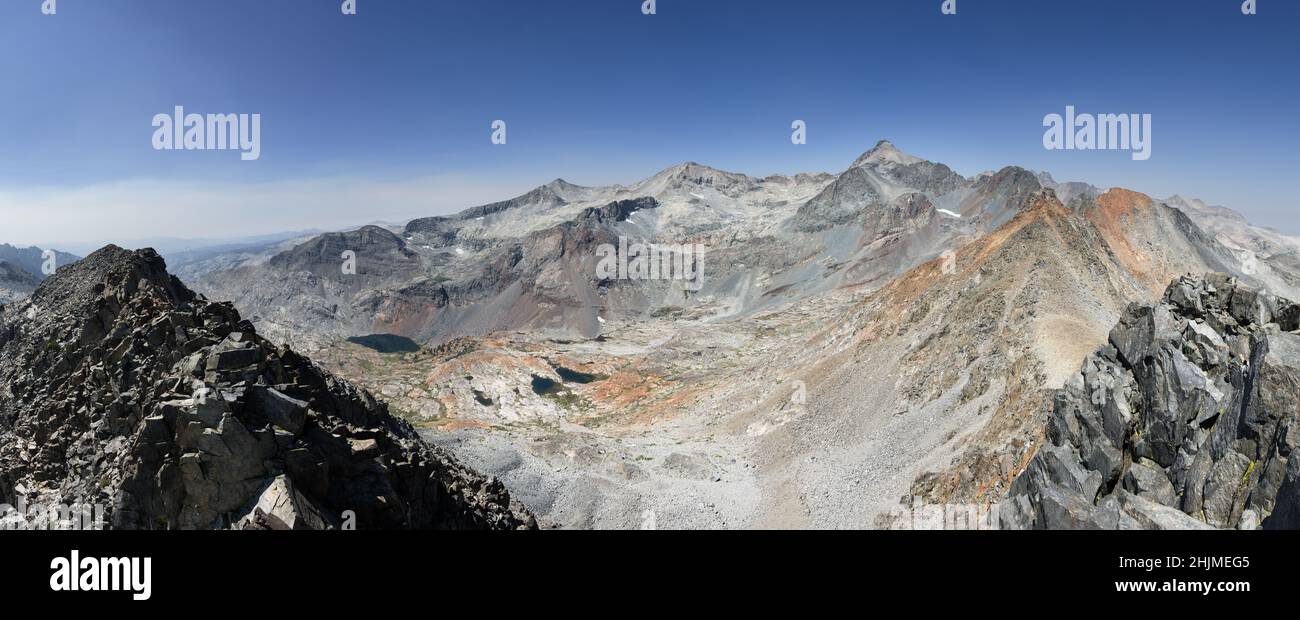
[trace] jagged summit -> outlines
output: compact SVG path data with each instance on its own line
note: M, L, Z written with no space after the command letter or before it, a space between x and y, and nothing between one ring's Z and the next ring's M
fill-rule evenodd
M72 314L98 304L106 290L120 290L128 296L133 295L142 288L149 287L168 303L181 304L193 301L196 295L167 272L165 261L157 252L150 248L132 251L110 244L83 259L61 269L53 276L45 280L32 296L31 302L46 311L61 311Z
M358 528L514 528L535 526L530 514L513 504L501 484L464 468L444 452L421 443L410 425L391 416L385 405L326 372L287 347L276 347L258 335L230 304L202 300L168 273L163 259L153 250L130 251L110 245L48 278L30 298L0 310L0 503L55 504L76 502L103 506L107 526L117 529L206 529L210 528L325 529L354 518Z
M1292 529L1300 526L1300 468L1293 452L1300 443L1295 412L1300 405L1300 335L1300 305L1245 286L1224 273L1176 279L1156 304L1131 304L1109 335L1108 343L1089 356L1054 397L1044 445L1015 480L999 514L1004 528L1170 529L1226 528L1243 529Z
M582 192L591 188L574 184L569 182L562 178L556 178L545 186L553 191L558 195L563 196L577 192Z

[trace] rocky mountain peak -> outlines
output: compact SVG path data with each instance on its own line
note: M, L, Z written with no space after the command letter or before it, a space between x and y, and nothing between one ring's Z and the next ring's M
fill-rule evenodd
M554 192L559 196L565 196L572 193L581 192L590 188L577 185L569 182L562 178L558 178L543 186Z
M889 163L900 165L908 165L923 162L921 158L902 152L890 140L880 140L872 149L862 155L853 163L852 167L873 164Z
M709 188L724 192L740 187L750 187L754 181L746 175L721 170L691 161L676 165L665 170L639 185L644 188L641 193L652 195L671 190Z
M536 525L530 515L511 500L501 483L463 468L446 453L422 443L410 425L391 416L382 402L325 372L303 356L262 339L229 303L210 303L191 292L167 272L164 260L151 250L130 251L110 245L50 276L30 298L0 310L0 502L14 504L20 494L28 504L88 503L103 506L108 526L119 529L205 529L209 528L316 529L340 527L350 520L359 528L522 528Z
M47 278L32 296L31 302L43 310L59 310L72 313L99 306L106 297L113 297L116 303L126 303L143 290L147 290L167 303L181 304L191 302L196 296L178 280L168 273L163 258L151 248L129 251L114 245L108 245L83 259L60 269L54 277Z
M293 271L303 271L337 279L341 274L340 266L345 252L352 252L356 260L356 270L357 274L385 276L410 273L418 270L419 262L417 254L408 248L406 242L399 236L386 228L370 225L352 231L328 233L317 236L306 242L271 258L269 262L274 266Z

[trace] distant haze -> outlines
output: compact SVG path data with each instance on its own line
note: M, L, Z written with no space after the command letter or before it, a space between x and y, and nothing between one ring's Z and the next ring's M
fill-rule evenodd
M343 16L336 1L223 0L220 11L203 2L71 2L45 17L34 0L0 2L0 71L9 94L0 106L0 242L84 245L160 237L234 237L290 230L323 229L441 214L514 196L559 176L582 185L630 183L685 160L747 174L835 172L881 138L968 176L1012 164L1051 172L1056 179L1130 188L1158 197L1180 194L1240 211L1253 222L1296 233L1294 174L1300 140L1295 24L1300 22L1300 2L1269 2L1257 17L1242 16L1239 1L1095 2L961 2L958 16L943 16L939 1L747 0L660 2L656 16L641 15L640 1L442 2L395 0L362 3L357 16ZM1116 151L1045 151L1042 120L1069 107L1092 114L1151 114L1152 150L1147 162ZM180 106L196 114L260 114L260 158L246 162L234 151L154 150L151 120ZM496 119L508 123L507 145L489 141ZM791 145L791 123L805 121L807 144Z

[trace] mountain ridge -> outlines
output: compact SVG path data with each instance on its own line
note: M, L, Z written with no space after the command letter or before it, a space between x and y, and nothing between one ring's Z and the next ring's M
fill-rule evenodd
M567 455L605 452L625 458L714 464L724 472L716 514L676 512L664 521L695 526L877 527L902 497L932 502L1000 502L1041 436L1047 402L1130 303L1156 300L1170 280L1191 273L1228 272L1247 284L1291 295L1299 274L1281 253L1253 264L1205 219L1135 191L1064 183L1015 165L969 178L881 143L839 174L754 178L681 163L631 186L580 189L558 183L487 209L416 221L395 235L415 257L406 268L371 270L347 282L328 252L291 270L267 262L241 274L210 274L201 287L210 297L231 297L266 332L323 355L336 371L392 398L409 419L454 430L456 448L474 465L524 491L528 504L546 518L575 527L628 526L630 506L679 502L693 493L695 467L650 469L624 481L625 461L586 460L576 469ZM698 244L705 249L703 286L689 290L670 280L640 281L596 277L597 249L620 242ZM424 345L418 352L376 357L342 340L388 333ZM682 447L676 455L620 442L646 434ZM389 249L357 252L357 259L383 267ZM777 395L793 382L808 396L796 405ZM595 490L583 480L592 475L613 479ZM709 455L719 451L737 465L718 465Z
M421 443L410 425L389 415L385 405L327 373L287 347L269 344L231 305L204 300L167 272L164 260L151 250L129 251L110 245L45 279L30 297L0 311L0 502L55 505L70 500L103 507L107 526L116 529L337 529L352 520L370 528L536 528L532 515L511 501L501 484L464 468L444 452Z

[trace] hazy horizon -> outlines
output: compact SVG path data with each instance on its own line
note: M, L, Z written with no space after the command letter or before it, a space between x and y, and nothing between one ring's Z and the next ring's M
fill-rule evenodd
M1283 17L1300 16L1297 4L1268 3L1257 16L1241 16L1239 3L1194 0L1174 9L1108 0L1032 7L1012 0L961 3L957 16L941 15L938 1L860 3L759 1L659 2L657 15L642 15L639 2L490 3L444 6L413 0L361 3L357 16L341 16L337 2L225 2L221 12L155 0L117 3L62 3L56 16L41 15L40 2L9 2L0 7L0 70L17 96L0 102L6 140L0 146L0 243L85 245L154 237L229 238L441 215L512 197L557 177L582 185L628 184L685 160L751 175L839 172L880 139L967 176L1010 165L1051 173L1055 179L1129 188L1159 199L1178 194L1238 210L1253 223L1300 235L1292 220L1296 85L1288 76L1300 50ZM1045 151L1042 119L1071 105L1090 113L1152 114L1154 149L1150 161L1133 161L1125 151ZM198 114L260 114L260 158L244 162L236 152L155 150L151 120L179 106ZM492 121L508 122L508 144L491 144ZM791 122L807 122L807 144L791 145ZM1097 36L1117 44L1071 45L1080 36Z

